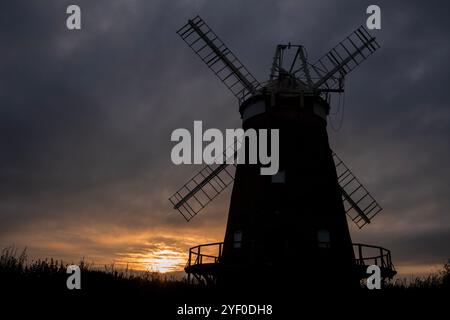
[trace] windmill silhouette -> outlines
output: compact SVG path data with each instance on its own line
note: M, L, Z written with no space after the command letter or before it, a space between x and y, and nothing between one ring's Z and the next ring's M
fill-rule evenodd
M347 222L346 215L361 229L383 209L339 157L330 149L326 128L332 94L344 92L344 78L380 46L362 25L312 65L308 62L305 48L300 45L277 45L269 78L266 83L259 83L241 62L200 17L196 16L176 32L238 99L243 129L280 129L280 171L274 176L260 176L259 165L237 164L221 164L207 165L168 199L188 222L234 181L224 242L200 245L190 249L186 268L189 278L205 284L234 282L265 278L288 269L295 269L316 282L318 278L327 283L337 277L340 283L353 285L366 276L366 266L374 264L380 267L382 277L392 278L396 273L391 260L390 251L381 247L352 243Z

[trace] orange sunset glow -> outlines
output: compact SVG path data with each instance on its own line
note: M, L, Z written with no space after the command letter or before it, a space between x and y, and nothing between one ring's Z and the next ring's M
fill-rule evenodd
M192 229L182 229L182 233L169 229L159 229L137 232L131 232L125 229L114 227L107 228L102 226L94 228L82 227L59 232L56 238L38 230L34 230L31 237L16 238L14 244L19 249L26 247L31 259L50 257L68 262L76 262L83 260L96 268L101 268L112 266L117 269L123 269L127 268L132 270L165 273L182 272L187 261L189 248L198 244L222 241L224 226L220 226L208 231ZM424 276L440 269L440 264L401 264L396 265L399 277Z
M67 262L77 262L82 260L97 268L102 268L106 266L113 266L118 269L130 269L138 271L144 271L166 273L182 271L187 261L189 248L202 243L221 241L223 231L220 227L210 231L208 234L191 229L179 228L184 231L180 234L176 230L164 229L159 229L137 232L131 232L124 228L99 226L95 228L80 227L57 231L57 236L50 236L45 232L33 229L31 237L17 237L13 243L19 250L27 247L27 251L31 259L50 257Z

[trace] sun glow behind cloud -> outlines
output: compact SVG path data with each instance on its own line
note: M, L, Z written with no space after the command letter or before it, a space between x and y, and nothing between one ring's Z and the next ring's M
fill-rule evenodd
M184 233L181 235L173 232L173 230L168 230L154 234L145 236L145 240L126 250L115 254L116 257L115 262L122 266L127 265L131 268L136 270L165 273L170 272L182 271L186 263L188 256L188 251L190 247L197 245L216 241L222 237L221 230L215 234L211 234L211 236L200 236L193 232L192 234Z
M175 251L165 249L167 250L162 250L154 252L152 257L145 259L142 262L146 265L148 270L153 271L157 271L163 273L173 271L181 271L186 261L185 253Z
M62 260L66 263L76 263L82 260L96 268L101 268L113 266L118 269L130 269L140 271L159 272L161 273L183 271L188 257L189 248L201 244L221 241L224 230L211 228L207 232L203 231L201 236L197 230L183 229L181 233L174 229L152 229L134 233L129 230L115 227L95 226L86 227L80 226L63 231L51 231L47 228L36 226L31 230L27 230L27 234L31 234L31 237L15 237L11 243L4 243L5 247L13 243L19 250L28 247L29 260L52 258Z
M186 251L176 247L166 247L161 249L151 250L146 253L138 253L130 252L118 254L122 257L115 261L118 265L122 267L125 265L132 269L142 271L158 272L162 273L171 272L182 271L187 259L187 253Z

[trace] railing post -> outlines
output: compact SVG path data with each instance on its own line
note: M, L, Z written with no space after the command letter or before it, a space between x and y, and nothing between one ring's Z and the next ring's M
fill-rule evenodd
M192 252L192 248L190 248L189 253L188 266L191 266Z
M358 250L359 258L358 256L360 264L360 265L364 265L364 262L362 252L362 248L361 244L358 244Z
M390 269L392 268L391 253L389 250L387 254L388 262L388 268Z
M199 264L202 264L202 258L200 254L200 247L202 246L198 246L198 252L197 252Z
M383 267L385 266L384 263L383 248L380 247L379 251L380 249L381 265Z

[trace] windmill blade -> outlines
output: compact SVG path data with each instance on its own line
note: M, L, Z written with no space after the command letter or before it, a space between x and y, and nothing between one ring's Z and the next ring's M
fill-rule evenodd
M259 82L255 79L247 69L231 51L218 37L204 21L198 15L194 19L190 19L187 24L180 28L177 33L200 58L216 75L238 99L241 102L257 91L261 86Z
M367 190L339 157L333 151L333 157L335 164L339 185L341 190L344 203L344 206L346 213L350 218L360 229L369 223L370 223L374 216L378 214L382 209L375 199L373 198Z
M177 209L187 221L189 221L211 202L234 181L234 176L236 164L223 164L207 165L177 191L169 198L175 209Z
M243 145L243 136L240 136L224 150L222 157L223 163L216 163L203 167L199 172L172 195L169 200L173 205L174 209L177 209L186 220L189 221L211 202L234 181L234 176L236 168L236 160L239 154L239 150Z
M376 41L375 37L371 36L364 26L361 26L353 32L310 67L311 77L318 80L313 84L313 89L324 90L322 91L340 89L341 83L344 77L377 50L381 47ZM303 77L300 73L298 76Z

